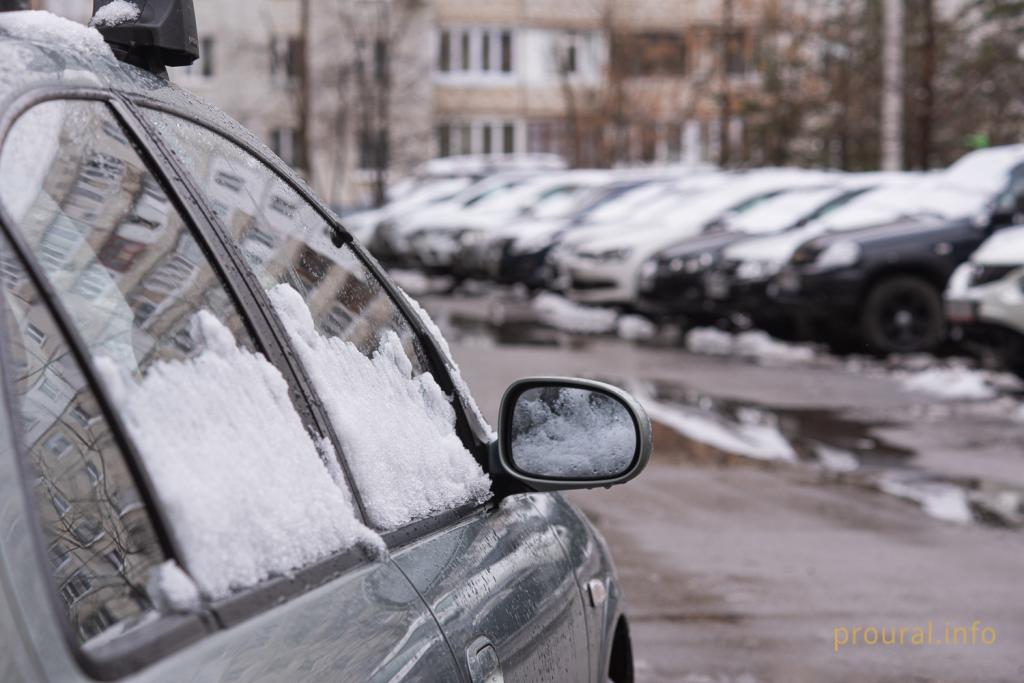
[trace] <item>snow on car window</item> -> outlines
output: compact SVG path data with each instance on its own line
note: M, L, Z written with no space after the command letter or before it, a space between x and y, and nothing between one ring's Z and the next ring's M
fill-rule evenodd
M215 599L359 544L383 550L382 541L358 521L352 507L322 462L335 454L319 452L290 401L287 384L278 370L261 355L239 347L229 329L207 311L200 311L192 318L193 337L203 352L190 359L155 362L142 379L135 379L107 357L97 357L96 364L117 403L152 478L158 499L174 524L173 531L187 568L204 595Z
M374 354L366 356L353 342L320 333L302 296L288 284L280 284L268 293L332 420L361 496L370 522L382 529L393 529L420 518L468 503L482 502L490 496L490 481L456 434L454 408L430 373L415 373L396 332L386 332Z
M624 472L633 460L637 449L636 429L629 412L620 402L607 395L585 389L553 387L528 389L517 400L512 418L511 458L516 467L527 474L572 478L597 478L615 476Z

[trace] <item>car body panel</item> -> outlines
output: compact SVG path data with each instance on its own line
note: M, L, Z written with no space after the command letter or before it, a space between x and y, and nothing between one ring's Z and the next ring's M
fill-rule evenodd
M572 568L553 527L533 502L542 494L519 494L502 499L496 507L478 512L459 523L394 552L395 560L426 600L448 640L467 679L481 638L494 648L506 681L593 681L589 668L587 629L581 594Z

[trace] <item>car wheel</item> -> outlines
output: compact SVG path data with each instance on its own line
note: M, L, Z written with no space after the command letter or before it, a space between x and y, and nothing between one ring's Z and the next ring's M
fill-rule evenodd
M924 280L910 276L900 276L884 280L873 287L866 298L861 314L861 328L866 342L873 350L881 353L912 352L933 350L943 341L945 334L945 323L940 291Z

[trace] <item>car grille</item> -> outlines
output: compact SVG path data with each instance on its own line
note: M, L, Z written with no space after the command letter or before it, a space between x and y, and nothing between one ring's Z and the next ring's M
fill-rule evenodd
M975 265L971 272L970 285L973 286L988 284L999 280L1020 267L1016 265L1008 266L985 266Z

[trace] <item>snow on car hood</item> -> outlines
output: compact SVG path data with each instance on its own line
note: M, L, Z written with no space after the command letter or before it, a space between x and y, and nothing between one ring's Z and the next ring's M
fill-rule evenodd
M960 186L968 190L988 195L994 194L1004 187L1013 168L1024 162L1024 144L1016 144L973 151L965 155L939 174L945 183Z
M1024 264L1024 226L1016 226L998 230L980 246L969 259L973 263L988 265L1013 265Z

